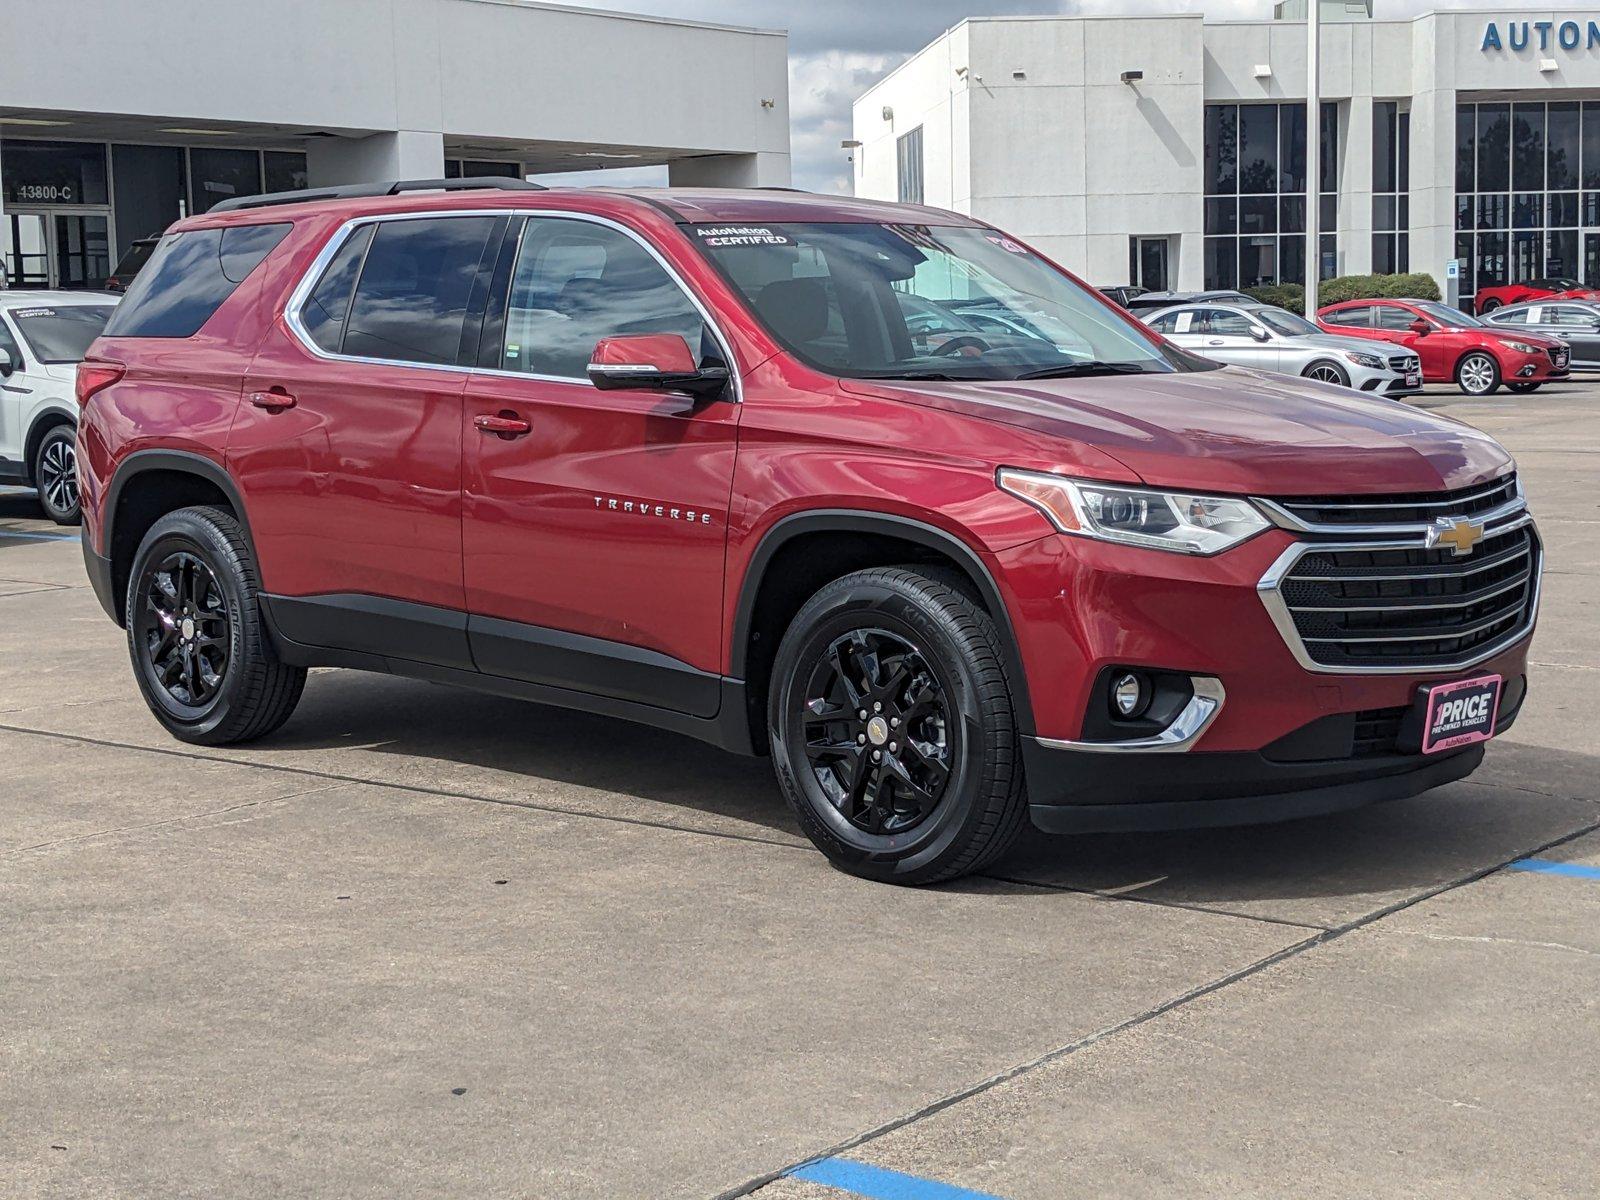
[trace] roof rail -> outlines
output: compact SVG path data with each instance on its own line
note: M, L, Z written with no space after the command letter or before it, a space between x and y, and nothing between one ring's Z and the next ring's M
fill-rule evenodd
M481 176L449 179L426 179L342 185L320 188L311 188L239 197L223 201L213 206L208 212L224 212L324 200L390 196L412 191L494 189L512 191L529 191L548 190L542 185L515 178Z

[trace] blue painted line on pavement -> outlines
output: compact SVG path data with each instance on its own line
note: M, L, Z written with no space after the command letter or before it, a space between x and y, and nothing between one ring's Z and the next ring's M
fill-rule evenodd
M1534 858L1530 858L1509 863L1510 869L1568 877L1600 881L1600 868L1581 864Z
M47 533L6 530L0 529L0 538L12 538L30 540L73 541L79 540L80 534Z
M812 1182L872 1200L1000 1200L991 1195L842 1158L824 1158L798 1168L789 1173L792 1178Z

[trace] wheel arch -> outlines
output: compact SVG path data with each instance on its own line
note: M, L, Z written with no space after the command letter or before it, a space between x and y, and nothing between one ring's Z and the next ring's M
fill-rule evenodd
M32 417L23 445L23 464L28 473L30 481L34 481L34 462L44 438L51 430L66 425L76 428L78 422L72 413L52 406L46 406Z
M991 572L976 549L956 534L913 518L870 510L828 509L796 513L779 520L764 534L750 558L740 585L731 634L730 675L745 681L754 742L758 749L765 746L765 711L768 674L783 628L818 586L852 570L911 561L951 567L967 582L973 595L993 619L1001 635L1003 659L1020 730L1032 732L1034 720L1020 649L1009 611ZM789 581L783 579L785 565L796 557L809 558L806 569ZM830 546L835 553L814 558L799 551Z
M116 467L100 510L103 515L102 545L111 568L113 615L121 625L127 618L123 609L133 558L146 532L164 514L197 504L221 504L231 512L242 528L252 554L256 551L245 506L237 484L222 466L204 455L186 451L152 449L131 453Z

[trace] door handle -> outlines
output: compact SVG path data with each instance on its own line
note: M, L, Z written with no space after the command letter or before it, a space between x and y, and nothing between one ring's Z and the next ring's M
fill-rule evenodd
M252 392L248 398L250 405L269 411L280 411L294 407L297 402L296 397L280 389Z
M1213 346L1221 346L1225 344L1224 339L1210 339L1207 344Z
M531 423L517 416L513 413L504 412L498 415L482 414L474 417L474 424L482 432L498 435L503 438L510 438L525 435L531 431Z

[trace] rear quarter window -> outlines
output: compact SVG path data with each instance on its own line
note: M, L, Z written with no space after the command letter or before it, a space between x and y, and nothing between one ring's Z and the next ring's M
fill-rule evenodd
M138 274L104 331L107 337L187 338L194 335L293 227L289 222L185 231L164 236L149 262Z

